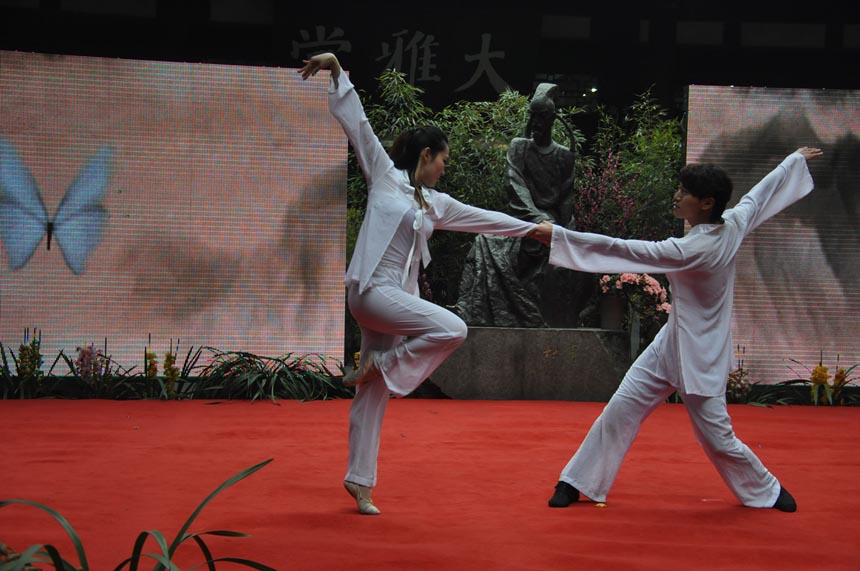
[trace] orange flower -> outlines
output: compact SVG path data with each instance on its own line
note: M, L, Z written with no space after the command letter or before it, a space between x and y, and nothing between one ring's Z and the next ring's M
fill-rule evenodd
M836 388L840 388L845 385L848 381L848 377L847 372L844 368L838 368L836 372L833 377L832 387Z
M145 369L144 371L147 378L153 379L157 378L157 370L158 366L156 353L151 352L147 349L145 352Z
M817 365L812 371L810 379L810 382L815 385L827 385L829 380L831 376L828 371L828 367L821 365Z

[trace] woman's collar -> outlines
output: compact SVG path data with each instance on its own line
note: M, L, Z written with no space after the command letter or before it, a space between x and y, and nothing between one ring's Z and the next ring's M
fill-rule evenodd
M414 198L414 191L415 189L406 170L400 170L403 184L401 188L402 192L416 204L417 204ZM421 191L428 206L432 206L432 190L422 186Z

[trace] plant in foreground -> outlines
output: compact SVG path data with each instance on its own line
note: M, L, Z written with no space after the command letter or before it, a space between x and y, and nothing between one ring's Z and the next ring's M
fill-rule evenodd
M810 396L814 406L825 401L830 405L844 404L843 389L854 381L852 373L859 364L855 364L847 369L840 366L840 356L837 355L834 374L831 375L829 367L823 365L823 351L821 351L818 364L812 368L794 359L788 359L794 363L802 366L807 370L808 376L804 378L789 365L789 369L801 377L787 381L783 384L809 383L810 389Z
M214 558L202 536L247 537L247 534L226 530L213 530L195 533L188 532L192 523L211 500L225 489L259 470L274 460L268 459L233 476L209 494L185 522L169 546L163 534L157 530L144 531L139 534L134 544L131 556L119 564L113 571L120 571L127 566L132 571L137 571L143 557L148 557L157 561L154 571L180 571L172 559L179 546L189 540L193 540L199 547L205 559L204 563L193 568L205 566L208 571L217 571L216 563L221 562L233 563L261 571L277 571L272 567L247 559L231 557ZM57 548L49 544L39 544L31 546L21 553L14 553L4 546L3 553L0 553L0 571L26 571L39 564L49 564L59 571L89 571L90 567L80 537L65 518L50 507L27 500L12 499L0 501L0 508L13 504L28 505L44 511L51 515L64 529L73 543L79 562L79 567L75 567L61 556ZM143 553L143 547L150 536L157 542L160 553Z
M325 357L321 355L296 355L290 354L280 357L264 357L245 352L223 351L208 347L213 356L212 362L203 369L195 389L197 396L204 395L210 398L268 399L274 401L280 398L291 398L302 401L353 396L353 390L343 386L332 377Z
M41 369L43 362L43 358L41 352L41 331L34 329L32 338L28 343L29 329L25 331L24 341L19 348L19 354L17 362L17 368L18 376L33 382L38 382L44 375Z
M727 401L733 403L745 403L748 399L752 388L749 378L749 372L744 365L745 348L737 345L737 367L729 373L727 381L726 393Z

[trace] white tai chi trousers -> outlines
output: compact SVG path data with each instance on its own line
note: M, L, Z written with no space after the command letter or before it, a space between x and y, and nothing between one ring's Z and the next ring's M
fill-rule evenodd
M377 478L377 460L382 422L389 395L405 396L417 388L466 338L467 326L459 317L442 307L412 295L397 286L385 285L372 286L359 295L357 285L349 287L348 297L350 310L361 328L361 355L374 350L376 363L383 376L358 386L350 411L349 454L346 480L365 486L375 486Z
M617 474L622 461L645 419L676 389L660 371L659 347L654 343L639 356L625 376L620 386L591 428L582 444L561 473L560 480L569 483L593 501L604 502ZM684 393L679 389L698 441L724 481L743 505L751 507L773 507L780 490L780 484L751 450L735 436L727 410L725 397L706 397Z

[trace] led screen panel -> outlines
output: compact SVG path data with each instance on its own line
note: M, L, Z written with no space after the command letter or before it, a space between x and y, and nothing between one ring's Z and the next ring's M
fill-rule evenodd
M860 363L860 234L857 230L860 214L860 91L691 86L689 90L687 162L713 162L726 168L735 183L733 203L782 160L784 156L801 146L822 147L826 156L809 164L817 188L808 196L761 226L747 239L738 256L733 327L734 341L739 345L753 382L774 383L809 374L822 356L832 375L838 355L841 367Z
M60 350L72 355L76 347L95 342L125 367L141 366L146 345L161 356L173 343L182 353L190 347L210 346L227 351L247 351L259 355L320 354L340 360L343 350L347 138L328 111L324 73L304 83L295 69L199 64L0 52L0 165L3 199L0 203L0 341L16 350L27 328L41 330L46 367Z

